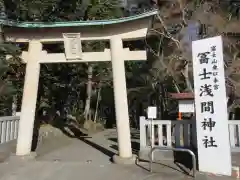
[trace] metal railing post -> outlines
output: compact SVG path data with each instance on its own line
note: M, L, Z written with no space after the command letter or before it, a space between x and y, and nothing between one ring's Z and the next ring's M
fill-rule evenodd
M192 150L181 148L165 147L153 147L150 152L149 155L150 162L149 167L149 171L152 172L153 156L154 151L158 150L161 151L172 151L185 152L189 153L192 157L193 167L193 177L197 176L196 175L196 157Z

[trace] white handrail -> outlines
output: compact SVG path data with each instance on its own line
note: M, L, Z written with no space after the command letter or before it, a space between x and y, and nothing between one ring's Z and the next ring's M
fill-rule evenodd
M0 117L0 122L5 121L19 120L20 120L20 117L18 116L3 116L5 117Z
M0 117L0 144L8 142L17 138L18 133L18 129L20 117L18 116L7 116L5 117Z
M141 118L140 116L140 149L144 149L149 148L151 143L155 146L176 147L185 147L196 146L196 131L193 127L194 125L194 121L188 120L155 120L151 121L142 116ZM229 120L229 128L230 142L232 151L235 151L240 152L240 120ZM150 127L152 123L154 126L152 135L150 138Z

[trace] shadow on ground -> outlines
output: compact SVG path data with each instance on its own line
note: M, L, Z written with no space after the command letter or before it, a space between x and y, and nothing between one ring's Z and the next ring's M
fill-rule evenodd
M63 119L59 117L58 117L50 124L54 127L62 131L63 134L70 138L75 138L80 140L101 152L102 153L108 156L111 161L113 159L112 158L118 150L117 141L118 143L117 137L110 137L106 139L112 142L110 146L110 150L109 147L108 149L96 143L91 140L92 137L87 134L88 133L83 130L85 129L80 128L76 122ZM174 152L174 163L178 165L178 163L182 164L189 169L192 169L192 160L190 155L189 154L176 152L175 154ZM131 140L132 150L134 154L138 154L139 150L140 150L140 146L139 142L137 142L139 139L139 132L133 132L135 133L131 133ZM37 145L37 140L39 133L38 133L40 125L40 122L39 124L35 124L35 131L33 141L33 150L35 150ZM179 171L180 168L182 173L183 172L187 174L184 168L179 167L179 168L172 167L164 164L165 163L158 163L159 165L168 167L174 170ZM138 166L146 170L149 170L147 168L138 164ZM113 151L111 151L112 148Z
M73 138L78 139L89 145L94 148L106 155L112 160L111 158L113 157L115 153L89 140L92 138L91 136L87 134L86 130L80 127L79 126L74 120L67 120L60 117L56 117L51 123L48 124L52 125L55 128L59 129L65 135L70 138ZM35 123L35 126L34 131L32 151L35 151L37 147L38 144L37 144L39 136L40 123Z
M192 157L189 153L183 152L174 152L174 162L178 164L184 165L187 168L191 170L193 169L193 161ZM195 155L196 159L196 162L198 162L197 154L197 150L193 148L188 148L188 149L192 150ZM196 169L198 169L198 164L196 164Z
M140 149L140 143L132 140L131 143L132 150L133 154L136 154L137 155ZM113 142L116 143L118 142L117 138L109 138L107 139ZM111 145L110 147L116 150L118 150L118 146L114 144L115 145Z
M159 162L155 162L154 161L153 166L158 167L159 171L160 170L163 168L170 170L172 170L176 172L182 173L186 175L190 175L190 174L187 170L176 163L172 163L169 161L170 162L163 161L161 162L157 161ZM142 160L135 164L139 167L149 172L150 170L150 166L149 162L150 161ZM153 173L156 173L154 170Z

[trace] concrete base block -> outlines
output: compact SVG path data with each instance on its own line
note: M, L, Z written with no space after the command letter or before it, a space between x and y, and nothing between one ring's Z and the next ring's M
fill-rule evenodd
M24 161L31 161L35 160L35 159L37 155L37 153L35 152L31 152L30 154L22 156L19 156L15 154L11 154L10 157L4 162L9 162Z
M113 158L113 162L116 164L131 165L136 163L137 156L135 155L134 155L130 158L123 158L117 155L114 155Z
M240 179L240 168L237 166L232 166L232 177L237 178L235 179Z

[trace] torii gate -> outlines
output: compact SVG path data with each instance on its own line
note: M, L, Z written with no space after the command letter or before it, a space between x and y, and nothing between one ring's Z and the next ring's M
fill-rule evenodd
M152 16L157 15L157 10L153 10L139 15L117 19L98 21L86 21L43 23L21 22L23 23L8 21L0 21L4 26L4 30L7 41L22 43L29 43L29 47L28 51L22 52L22 58L26 64L26 71L23 97L22 102L16 153L17 156L27 156L31 154L31 148L35 115L39 78L41 63L76 63L102 61L111 61L113 74L114 96L118 137L118 141L119 155L114 157L115 162L124 163L134 162L134 157L132 153L131 144L130 131L126 85L124 60L146 60L146 51L131 51L127 48L123 48L122 40L141 39L145 38ZM110 40L110 49L105 49L105 52L82 52L81 45L81 40ZM64 42L65 46L65 53L48 53L42 49L42 44L52 42ZM70 47L72 45L75 47Z

